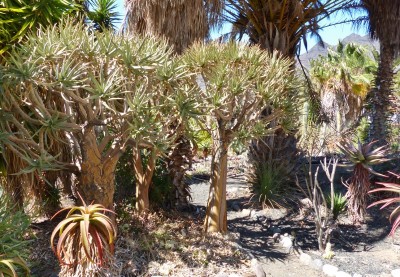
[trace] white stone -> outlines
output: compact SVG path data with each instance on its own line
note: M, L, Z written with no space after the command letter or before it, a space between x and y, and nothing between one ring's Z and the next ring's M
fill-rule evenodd
M322 269L324 273L328 276L333 277L335 277L337 272L338 272L338 268L335 266L328 264L324 264L326 265L323 265Z
M301 253L300 258L300 262L306 265L310 265L312 263L312 259L311 256L305 253Z
M232 273L231 275L230 273L228 277L243 277L243 276L238 274Z
M394 277L400 277L400 269L395 269L391 271L391 275Z
M335 277L353 277L348 273L343 271L339 271L337 272Z
M241 213L243 214L241 215L245 217L250 216L251 212L251 210L249 209L243 209Z
M252 259L251 262L251 268L254 273L255 273L256 277L266 277L266 274L262 266L257 260L258 259Z
M292 238L291 237L287 235L288 236L284 236L282 237L280 242L283 247L289 249L293 246Z
M362 275L357 273L355 273L354 272L353 277L362 277Z
M323 265L324 265L322 260L320 259L316 259L312 261L311 266L312 267L315 269L319 270L322 269Z

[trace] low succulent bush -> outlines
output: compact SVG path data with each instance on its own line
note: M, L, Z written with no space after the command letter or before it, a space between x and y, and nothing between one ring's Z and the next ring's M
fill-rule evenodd
M26 234L30 224L30 220L28 216L24 214L24 212L16 209L15 205L12 205L10 200L0 189L0 277L7 276L11 276L16 277L19 271L23 271L29 274L29 269L27 264L24 259L27 255L27 248L29 241L24 239L24 235Z
M389 160L385 158L386 154L386 147L379 147L373 150L372 148L375 142L372 142L363 144L359 141L356 148L351 141L346 141L338 145L339 149L342 151L354 166L353 173L347 184L348 188L346 195L348 208L354 222L363 222L365 218L367 203L367 195L370 188L370 174L382 175L373 170L372 166L382 163Z
M258 197L259 201L264 205L273 207L277 207L281 206L282 201L288 190L287 179L283 173L286 172L278 166L271 165L271 164L266 163L264 164L260 164L255 168L254 172L249 173L247 177L252 185L254 195Z
M63 209L56 213L53 218L62 212L68 210L66 217L54 229L51 236L51 246L61 265L75 272L79 271L84 276L92 276L88 273L95 268L100 268L109 265L113 251L113 246L116 235L116 228L115 224L111 218L104 213L109 212L114 213L99 204L94 204L88 205L82 200L84 206L76 206L69 208ZM57 235L59 238L57 244L55 244L55 239Z
M330 195L329 194L326 198L327 206L332 212L332 216L335 221L341 213L345 212L347 203L347 198L341 193L334 193L333 202L333 208L331 208L331 206L332 200Z
M400 206L398 205L400 202L400 196L395 196L397 197L392 197L380 200L377 201L368 206L368 208L374 206L382 204L381 208L379 209L383 209L393 204L397 204L398 206L392 211L390 216L389 219L392 224L392 228L390 234L390 235L394 235L394 234L396 230L400 225ZM384 187L382 187L371 190L369 193L382 192L391 192L400 195L400 184L392 183L379 182L376 184L378 184ZM393 175L398 179L400 180L400 176L399 174L391 173Z

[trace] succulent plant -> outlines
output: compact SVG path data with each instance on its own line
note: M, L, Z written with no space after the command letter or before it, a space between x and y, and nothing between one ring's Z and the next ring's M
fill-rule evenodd
M105 212L109 212L114 213L99 204L94 204L88 205L82 200L84 206L76 206L69 208L63 209L56 213L52 219L65 210L69 210L66 218L59 223L52 232L51 239L51 246L61 265L68 266L95 264L100 267L104 265L107 260L108 254L113 252L113 245L116 235L116 227L113 221ZM55 238L58 234L59 238L55 247Z
M383 175L373 170L372 166L389 160L385 157L388 149L384 146L373 149L373 145L377 141L373 141L369 143L362 144L359 140L356 148L351 141L345 141L338 145L338 147L346 156L350 160L354 166L353 174L352 175L347 183L348 190L346 194L348 209L353 218L353 222L363 222L365 218L367 203L367 197L370 186L370 173L381 176Z
M370 191L368 192L370 193L381 192L390 192L400 194L400 184L393 183L377 182L377 184L381 185L384 187L377 188ZM400 206L397 206L391 213L389 219L392 224L392 228L390 233L391 234L388 234L393 236L396 230L400 225ZM381 204L383 204L380 209L384 209L385 208L392 204L400 203L400 198L398 195L397 197L393 197L380 200L377 201L368 206L368 208L374 206ZM391 174L396 177L396 179L400 180L400 175L392 172L388 172Z

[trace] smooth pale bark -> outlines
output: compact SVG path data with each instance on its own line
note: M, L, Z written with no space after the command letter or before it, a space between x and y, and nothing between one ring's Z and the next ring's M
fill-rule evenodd
M149 188L151 183L155 168L156 160L156 155L153 149L151 153L147 165L146 169L143 168L143 164L142 159L139 148L135 147L133 149L133 156L134 172L136 180L136 210L140 213L147 212L149 209Z
M92 129L84 132L83 137L82 152L82 161L80 179L78 190L86 203L87 204L94 202L94 203L103 205L107 208L113 210L113 200L115 189L115 169L120 155L115 155L107 157L102 157L97 145L95 131Z
M389 139L388 124L387 122L390 114L389 110L390 102L390 97L392 93L393 71L394 51L389 42L381 41L380 48L380 59L376 81L376 87L372 91L372 111L371 134L371 140L378 140L377 146L382 146L387 144Z
M205 232L221 232L223 233L227 231L227 214L226 193L227 171L227 163L229 142L227 136L223 130L219 130L214 133L213 138L213 149L211 165L211 183L204 226Z

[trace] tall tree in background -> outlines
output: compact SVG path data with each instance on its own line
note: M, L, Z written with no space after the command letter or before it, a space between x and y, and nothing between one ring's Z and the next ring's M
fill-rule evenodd
M299 52L301 40L307 48L307 35L315 36L321 41L318 33L321 21L327 18L332 14L338 11L351 2L350 0L327 0L323 1L313 0L287 0L281 1L267 0L225 0L225 6L223 19L233 24L231 37L241 40L243 38L248 36L250 44L256 44L271 53L276 50L292 60L294 68L294 61L296 56ZM276 165L286 163L284 175L289 175L293 173L293 169L296 153L297 155L296 140L292 133L297 127L292 123L296 121L296 113L292 113L293 117L289 117L284 120L281 119L270 122L270 128L275 128L276 130L274 135L253 142L250 149L252 159L256 168L263 164L270 164L273 169ZM274 107L271 107L265 110L264 115L267 116Z
M363 22L367 24L369 36L373 39L378 39L380 43L380 59L374 87L371 92L372 112L372 122L370 132L371 140L378 140L378 147L387 144L389 134L387 121L390 115L390 98L392 94L393 76L394 78L393 67L394 59L399 56L400 50L400 0L360 0L361 7L367 12L367 17L359 19L361 23Z
M180 54L188 47L197 41L203 41L208 35L211 26L215 24L219 13L222 9L223 5L223 1L217 0L153 0L149 1L137 0L125 0L125 5L127 12L125 23L125 28L128 33L150 34L165 37L173 47L176 53ZM169 159L168 168L172 176L176 196L175 203L177 207L184 207L188 205L188 199L190 195L188 186L184 182L184 178L188 163L193 154L191 148L188 138L184 135L185 127L181 124L176 124L175 131L181 134L177 139L175 145L172 149L169 155Z

